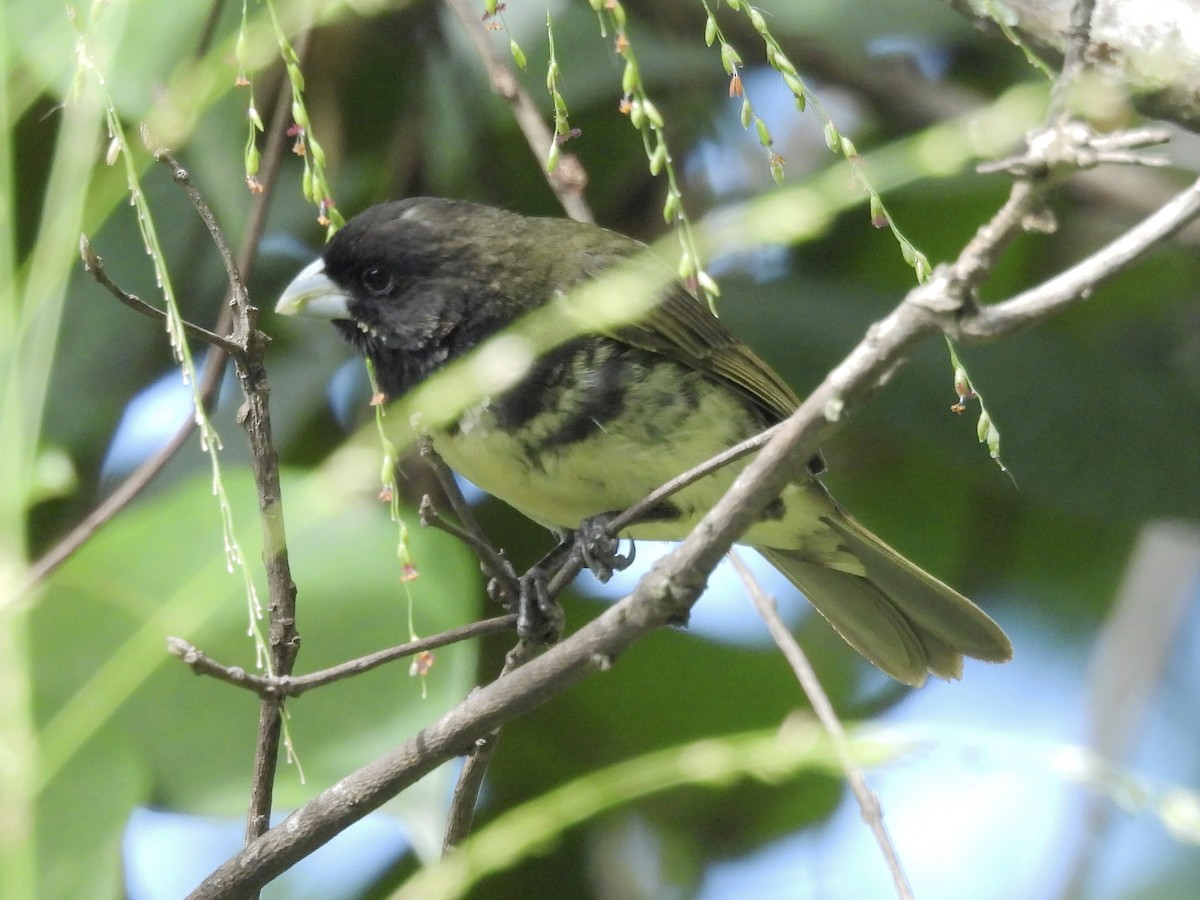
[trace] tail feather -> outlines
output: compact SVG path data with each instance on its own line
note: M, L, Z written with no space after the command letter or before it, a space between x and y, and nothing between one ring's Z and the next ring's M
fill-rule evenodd
M949 680L961 677L964 656L995 662L1011 660L1012 644L998 625L971 601L907 560L852 519L840 513L824 521L842 539L845 549L861 561L866 577L831 568L804 557L802 551L757 548L797 586L846 641L881 670L904 683L920 687L930 673Z

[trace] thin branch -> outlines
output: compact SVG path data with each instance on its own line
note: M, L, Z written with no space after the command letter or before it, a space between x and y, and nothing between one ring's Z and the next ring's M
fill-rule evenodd
M114 282L108 275L102 259L95 251L86 235L80 235L80 250L85 272L117 299L132 310L150 318L165 322L167 317L166 312L144 301L137 296L126 291ZM222 336L186 320L182 320L184 331L199 340L218 348L230 356L240 354L242 348L236 343Z
M235 341L239 347L244 346L250 347L266 340L265 336L252 334L256 323L257 309L250 304L245 282L214 213L184 168L167 148L159 145L144 124L141 130L143 141L155 160L163 165L171 172L173 180L184 190L205 227L222 261L229 286L229 300L234 312ZM236 334L239 328L246 330L244 335Z
M555 137L544 121L543 115L527 92L521 86L514 73L481 26L478 9L467 0L445 0L446 4L458 19L487 72L493 91L510 105L513 116L525 137L543 175L569 217L578 221L592 223L595 219L582 194L588 177L577 157L572 154L562 154L553 172L546 172L545 154Z
M457 847L471 835L479 798L486 775L496 751L502 733L502 729L497 728L475 740L471 750L466 756L453 790L443 840L442 851L444 855Z
M258 311L250 302L246 286L214 213L185 170L167 149L154 146L145 128L142 136L156 159L170 170L174 181L182 187L208 231L225 267L229 288L229 304L233 318L233 338L245 351L234 357L236 372L245 401L238 415L251 448L251 464L258 500L263 543L262 555L268 583L268 625L267 646L271 675L278 677L290 676L301 643L296 624L296 586L291 576L284 521L278 461L273 442L268 402L269 392L264 361L269 338L256 328ZM268 829L283 726L282 699L264 695L261 700L245 839L248 843ZM302 32L297 51L302 57L307 32ZM280 95L287 93L281 85Z
M46 578L68 559L108 522L133 501L154 479L187 442L196 427L195 419L190 417L157 453L145 461L69 532L28 568L19 593L25 593ZM265 228L269 198L279 173L286 137L285 131L291 108L287 91L281 91L274 110L267 143L264 149L259 177L264 189L252 203L244 236L238 252L237 269L248 276L253 270L257 259L260 239ZM205 359L197 390L203 410L210 414L214 408L228 356L222 348L216 347ZM221 305L212 333L221 334L230 330L233 311L227 302Z
M1091 30L1096 0L1074 0L1071 10L1067 34L1067 47L1060 73L1052 89L1048 114L1049 119L1064 119L1070 114L1069 103L1069 93L1085 70L1086 62L1091 36Z
M776 645L792 669L816 716L829 735L833 749L850 789L859 805L862 817L871 830L892 876L897 896L903 900L913 900L913 893L899 856L884 823L882 806L877 794L871 789L860 766L855 762L845 732L834 708L803 650L779 615L775 598L766 593L736 551L731 551L728 555L758 613L765 623Z
M471 548L479 559L485 573L496 581L515 609L519 600L520 588L511 565L503 553L492 545L479 525L469 504L463 496L454 475L434 448L430 436L424 435L418 439L418 452L433 472L444 494L462 525L457 526L442 517L428 495L422 499L418 512L422 524L438 528L455 537Z
M468 532L478 541L487 544L486 536L476 520L473 510L463 495L452 472L435 449L431 438L427 435L422 435L418 440L418 452L430 467L450 504L453 511Z
M491 762L496 752L502 732L498 727L476 739L465 760L454 788L443 840L443 853L448 852L463 842L471 833L480 792ZM501 679L536 656L540 648L521 640L507 655L505 664L500 675Z
M1033 288L1004 301L981 307L958 323L947 323L947 333L956 340L988 341L997 339L1042 323L1090 297L1100 284L1124 269L1151 249L1175 234L1200 216L1200 178L1150 216L1077 264Z
M178 657L198 675L205 675L253 692L264 698L284 699L298 697L307 692L369 671L390 662L474 638L509 631L515 628L515 613L475 622L434 635L373 653L304 676L274 676L253 674L240 667L230 666L217 662L187 641L176 637L168 637L168 651Z
M511 581L504 569L504 558L485 540L481 540L477 534L444 518L437 510L430 496L425 494L418 505L418 515L421 526L438 529L460 541L472 550L480 560L483 567L489 575Z
M781 426L775 425L745 440L670 480L624 511L611 521L609 530L614 535L635 522L648 511L656 507L664 500L717 470L725 467L765 446Z

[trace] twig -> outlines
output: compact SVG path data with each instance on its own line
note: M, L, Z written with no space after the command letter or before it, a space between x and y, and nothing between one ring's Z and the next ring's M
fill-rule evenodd
M418 452L430 467L450 504L453 511L468 532L476 538L480 543L487 544L487 540L475 517L470 505L464 497L452 472L435 449L431 438L426 434L417 439Z
M1069 115L1069 93L1085 70L1086 59L1091 39L1091 29L1096 0L1073 0L1067 34L1067 47L1060 73L1052 89L1048 114L1050 121L1062 119Z
M452 535L469 546L480 560L484 572L495 580L515 609L519 600L520 588L511 565L503 553L492 545L480 527L469 504L463 496L451 471L434 448L431 438L423 434L418 440L418 452L430 467L452 509L461 523L461 528L447 521L439 514L431 499L427 496L423 498L418 511L422 524L438 528Z
M587 182L586 172L576 156L572 154L562 154L553 172L547 172L544 162L546 149L550 147L555 136L547 126L537 106L520 84L509 66L481 27L478 11L468 0L445 0L446 4L458 19L487 71L493 91L511 105L513 116L525 137L544 176L569 217L578 221L592 223L595 217L581 194Z
M1085 122L1077 120L1067 120L1045 126L1028 138L1026 149L1018 155L979 164L975 170L980 173L1008 172L1019 178L1040 178L1059 172L1075 173L1106 165L1138 165L1152 167L1167 166L1170 161L1166 157L1149 155L1140 152L1143 148L1165 144L1170 140L1170 133L1165 129L1156 127L1142 128L1110 133L1098 133Z
M187 442L196 426L195 418L189 418L164 447L138 467L102 502L28 569L19 593L24 593L47 577L68 559L109 521L134 500ZM264 189L252 205L237 261L238 270L247 275L253 271L258 254L259 242L266 224L267 202L279 172L286 137L285 130L291 107L286 91L281 91L272 115L272 122L259 176ZM209 414L215 405L228 356L222 348L216 347L206 358L196 391L204 411ZM219 335L229 330L232 320L232 309L226 302L220 309L212 333Z
M253 692L264 698L284 699L298 697L307 692L366 672L390 662L470 639L511 630L515 627L515 613L475 622L434 635L373 653L304 676L277 676L253 674L240 667L225 665L214 660L187 641L176 637L167 638L168 651L178 657L198 675L205 675Z
M870 828L883 855L893 879L897 896L903 900L913 900L913 893L896 849L884 824L882 806L877 794L871 789L860 766L855 762L843 728L835 710L803 650L779 615L775 598L766 593L736 551L731 551L728 555L758 613L765 623L775 643L792 669L818 719L829 735L833 749L850 789L859 805L862 817Z
M496 728L474 740L474 745L466 757L453 791L443 841L443 854L460 845L471 833L479 795L502 733L501 728ZM500 678L505 676L534 657L539 648L521 640L508 654Z
M110 279L104 266L103 259L95 251L86 235L80 235L80 250L85 272L117 299L128 307L141 314L160 321L165 321L167 317L166 312L144 301L137 296L126 291ZM185 332L203 342L213 346L232 356L239 355L242 349L240 345L218 334L186 320L182 321Z
M1040 324L1090 296L1101 283L1123 270L1152 247L1169 238L1200 216L1200 178L1147 218L1080 262L1037 286L1002 302L981 307L958 323L947 322L947 334L958 340L985 341L994 340Z
M436 528L464 543L478 556L484 569L489 575L511 581L511 576L504 570L505 558L486 541L481 539L475 532L447 520L438 512L430 496L426 494L422 498L418 507L418 515L421 526Z
M649 510L660 504L663 500L714 472L765 446L776 433L780 426L774 425L728 449L665 483L644 498L628 508L610 522L609 529L614 537L622 529L634 523Z
M943 279L935 278L911 292L900 305L876 325L781 426L694 530L641 580L634 592L543 654L471 694L445 715L393 750L343 778L216 869L193 893L194 898L239 897L260 887L449 758L462 753L499 726L557 696L592 673L605 670L619 654L648 633L679 619L699 597L708 573L788 481L853 412L862 407L925 340L947 328L969 334L969 319L978 313L961 304L961 296ZM1137 246L1119 255L1128 261L1150 250L1164 234L1172 233L1198 213L1188 204L1173 204L1174 223L1159 229L1135 229ZM1095 285L1079 281L1074 302L1082 301ZM1124 240L1109 245L1095 256L1115 253ZM1005 317L1005 303L990 308Z
M233 339L245 349L234 357L236 372L245 401L237 417L245 430L251 450L251 466L258 498L263 540L262 554L268 582L268 650L271 675L278 677L290 676L301 641L296 626L296 587L291 575L286 540L277 454L274 448L268 402L269 394L264 359L269 338L256 328L258 310L250 303L245 284L213 211L169 150L153 147L145 129L142 136L151 147L155 159L164 164L184 190L205 225L222 260L230 287L230 303L233 313ZM261 701L246 829L246 843L268 830L282 729L282 699L265 695Z
M475 740L471 750L466 756L453 790L443 839L442 852L446 854L458 846L469 837L472 831L480 792L501 736L501 729L497 728Z

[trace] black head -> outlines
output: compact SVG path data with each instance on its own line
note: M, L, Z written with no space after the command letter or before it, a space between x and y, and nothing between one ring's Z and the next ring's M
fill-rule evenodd
M413 198L375 205L349 221L327 244L320 259L301 272L285 291L276 307L281 313L314 315L332 320L342 335L374 362L381 387L389 396L398 397L441 365L470 350L521 316L643 246L636 241L600 228L563 219L531 218L473 203L432 198Z
M549 299L546 276L519 247L531 241L530 233L546 229L545 222L466 202L426 198L415 198L376 205L350 220L327 244L320 259L305 269L286 289L277 307L280 312L309 314L331 319L341 334L374 363L381 387L390 396L399 396L439 366L470 349L517 318L523 312Z

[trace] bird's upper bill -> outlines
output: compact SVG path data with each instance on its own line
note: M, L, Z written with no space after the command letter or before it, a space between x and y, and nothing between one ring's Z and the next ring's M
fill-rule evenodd
M326 275L323 260L319 258L299 272L283 291L275 307L277 313L285 315L298 315L329 320L348 320L352 318L349 308L350 296Z

